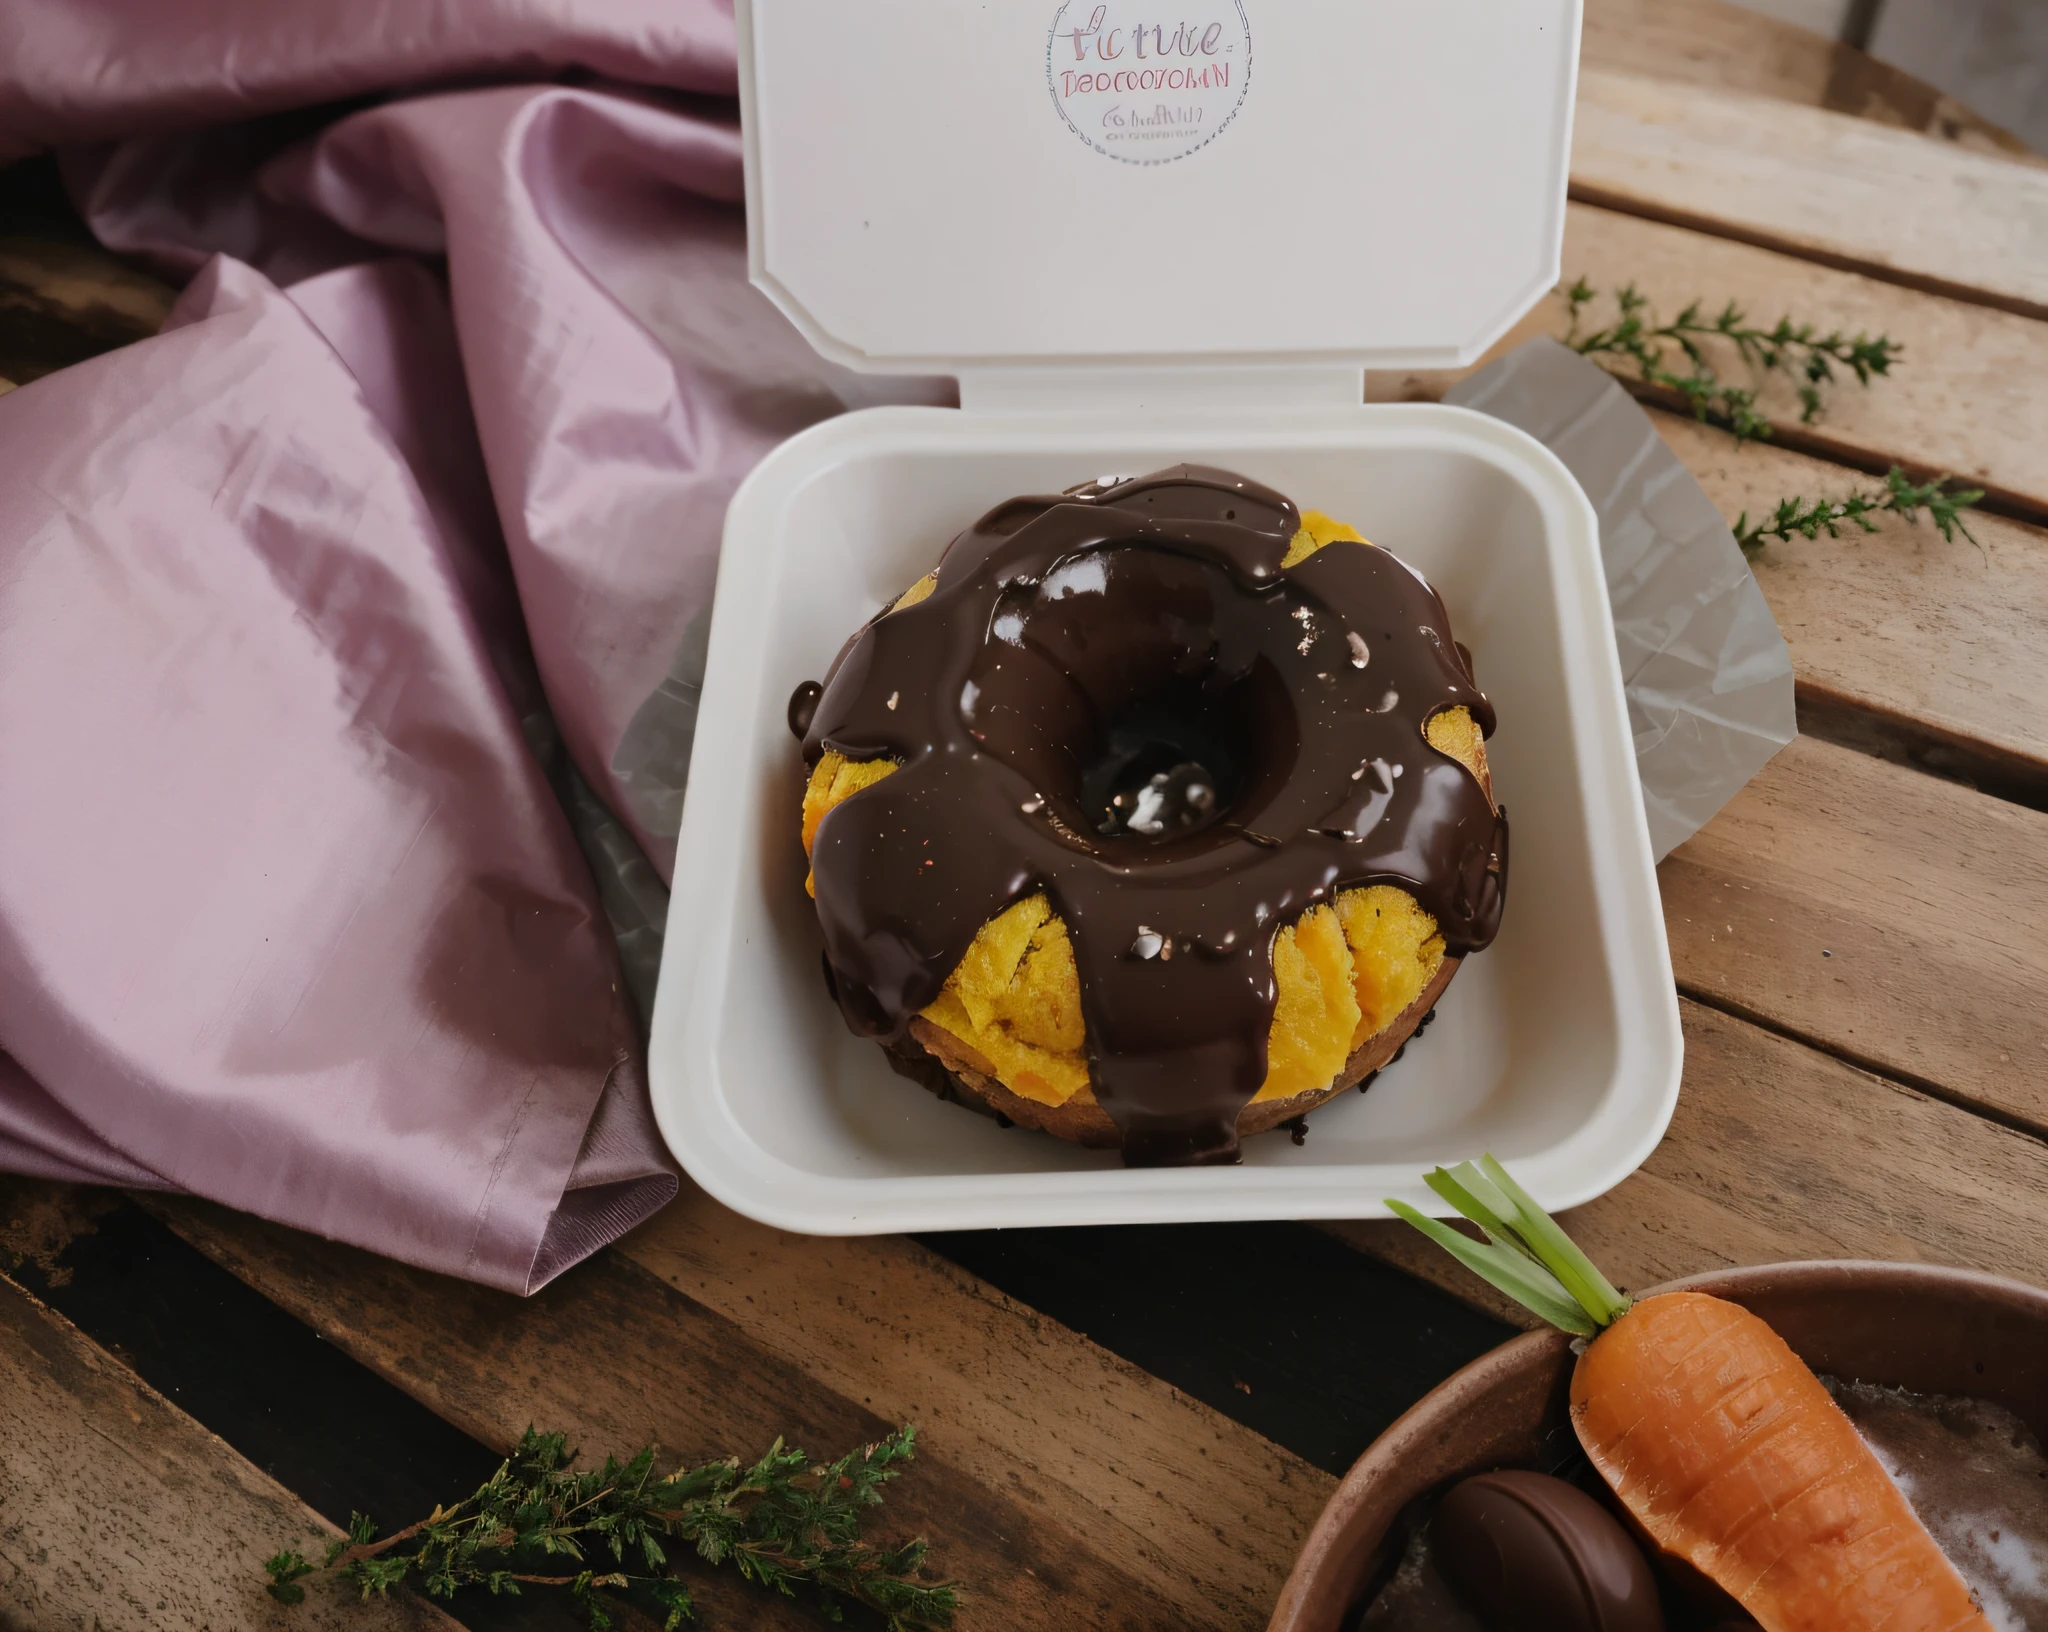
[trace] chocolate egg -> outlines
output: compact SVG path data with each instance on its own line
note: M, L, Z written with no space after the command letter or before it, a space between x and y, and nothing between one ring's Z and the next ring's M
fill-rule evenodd
M1491 1632L1663 1632L1664 1623L1649 1562L1617 1519L1586 1493L1559 1479L1526 1471L1503 1471L1467 1478L1443 1499L1430 1524L1430 1544L1444 1579Z

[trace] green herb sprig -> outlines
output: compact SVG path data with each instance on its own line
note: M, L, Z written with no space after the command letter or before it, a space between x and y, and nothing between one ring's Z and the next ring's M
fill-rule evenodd
M1879 530L1871 516L1892 512L1915 522L1924 510L1945 541L1952 542L1957 531L1973 544L1977 544L1960 513L1985 497L1983 489L1951 487L1954 478L1944 475L1924 483L1915 483L1896 465L1888 473L1884 492L1856 494L1840 499L1807 501L1802 495L1781 499L1774 511L1752 523L1745 510L1733 525L1735 539L1745 552L1755 552L1771 541L1787 541L1796 536L1812 540L1824 531L1831 537L1839 537L1844 525L1853 525L1865 534Z
M1843 369L1863 385L1889 372L1902 353L1901 345L1885 336L1848 335L1838 330L1820 333L1814 325L1782 317L1768 330L1751 324L1732 300L1709 319L1700 300L1691 301L1670 323L1658 323L1646 297L1632 281L1614 294L1618 315L1612 326L1583 332L1587 310L1599 293L1582 277L1565 290L1570 320L1565 342L1585 356L1628 358L1644 383L1679 395L1697 419L1729 430L1739 441L1772 436L1776 426L1757 408L1758 387L1729 383L1716 374L1707 350L1710 342L1730 345L1757 378L1780 372L1795 380L1803 423L1812 424L1825 409L1824 391ZM1684 373L1671 366L1674 352L1689 366Z
M1439 1167L1424 1176L1429 1187L1461 1215L1479 1227L1485 1239L1480 1242L1392 1197L1384 1204L1490 1284L1555 1327L1588 1339L1627 1310L1630 1303L1492 1155L1483 1155L1477 1164L1466 1161L1451 1169Z
M882 1500L881 1489L915 1453L915 1429L909 1426L824 1466L778 1441L750 1468L731 1458L657 1475L654 1447L580 1471L563 1435L527 1431L503 1466L469 1498L379 1540L374 1524L359 1514L317 1567L294 1550L267 1559L268 1593L287 1605L304 1600L303 1578L331 1571L367 1600L407 1581L444 1600L467 1586L516 1595L528 1586L567 1589L599 1632L616 1625L605 1605L628 1593L654 1604L669 1632L694 1616L693 1601L668 1548L681 1542L706 1564L734 1566L744 1578L791 1597L809 1589L834 1620L847 1601L877 1612L890 1632L922 1632L950 1625L957 1602L952 1584L924 1579L925 1540L880 1547L861 1539L862 1519Z

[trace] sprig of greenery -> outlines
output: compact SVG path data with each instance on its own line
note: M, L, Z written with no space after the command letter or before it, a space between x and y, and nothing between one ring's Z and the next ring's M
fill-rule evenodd
M1983 489L1950 487L1954 479L1946 474L1924 483L1913 483L1899 466L1889 471L1884 492L1855 494L1843 499L1807 501L1803 496L1784 497L1770 514L1752 523L1745 510L1733 526L1735 539L1745 552L1755 552L1772 540L1789 541L1794 535L1814 540L1824 530L1830 537L1839 537L1844 524L1852 524L1866 534L1879 530L1871 516L1890 512L1915 522L1924 509L1945 541L1952 542L1957 531L1976 545L1960 513L1985 497Z
M1478 1241L1398 1200L1388 1198L1386 1205L1476 1274L1551 1325L1589 1339L1628 1310L1631 1301L1612 1286L1593 1263L1490 1154L1475 1164L1467 1161L1449 1170L1439 1167L1424 1176L1428 1186L1462 1216L1478 1226L1486 1239Z
M847 1600L879 1613L890 1632L922 1632L950 1625L957 1602L952 1584L924 1579L925 1540L878 1547L860 1538L862 1519L882 1500L881 1489L915 1453L915 1429L906 1427L822 1467L778 1439L751 1468L732 1458L658 1475L651 1445L624 1462L608 1457L599 1468L578 1470L564 1435L527 1431L505 1463L471 1497L384 1538L359 1514L317 1567L293 1550L267 1559L268 1593L287 1605L303 1601L305 1577L331 1571L368 1599L407 1581L444 1600L466 1586L515 1595L528 1586L566 1588L600 1632L615 1625L605 1606L627 1592L654 1604L669 1632L694 1616L692 1599L666 1543L684 1543L708 1565L731 1564L744 1578L789 1596L813 1590L833 1620Z
M1613 356L1633 360L1642 381L1681 396L1697 419L1729 430L1740 441L1771 436L1775 428L1757 407L1757 388L1725 382L1714 369L1706 347L1711 341L1729 344L1758 378L1782 371L1795 379L1803 423L1813 423L1824 410L1823 388L1835 383L1838 369L1848 371L1861 385L1888 374L1903 348L1886 336L1847 335L1838 330L1820 334L1813 325L1782 317L1769 329L1755 327L1731 299L1712 319L1703 315L1703 303L1696 298L1668 323L1657 322L1647 297L1631 282L1614 294L1619 316L1611 326L1582 333L1587 310L1598 292L1581 277L1566 291L1570 320L1566 343L1587 357ZM1679 373L1670 363L1675 351L1690 367Z

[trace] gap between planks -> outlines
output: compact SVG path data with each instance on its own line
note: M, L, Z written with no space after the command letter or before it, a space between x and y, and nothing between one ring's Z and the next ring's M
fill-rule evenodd
M1569 205L1562 262L1566 282L1582 276L1603 292L1588 314L1590 327L1607 327L1615 314L1610 292L1632 282L1649 298L1654 313L1668 319L1696 298L1710 317L1730 299L1763 326L1783 316L1852 334L1887 335L1904 347L1895 372L1862 388L1851 378L1827 389L1825 412L1814 425L1801 425L1793 382L1773 376L1762 382L1761 406L1778 426L1772 445L1880 474L1896 463L1919 475L1954 474L1988 490L1986 505L2024 519L2048 519L2048 395L2036 387L2048 373L2048 324L1903 288L1734 241L1581 204ZM1367 377L1372 400L1438 399L1464 371L1377 371ZM1562 295L1553 291L1481 360L1485 362L1538 333L1564 338L1569 316ZM1719 371L1739 384L1752 378L1730 348L1716 341L1709 356ZM1672 407L1631 377L1634 364L1616 358L1616 378L1637 394Z
M2048 1141L2048 1132L2029 1120L1949 1088L1937 1081L1889 1068L1881 1058L1801 1032L1766 1009L1753 1009L1737 1000L1718 998L1681 983L1680 996L1788 1041L1807 1045L1893 1084L1950 1105L2029 1138Z
M2032 526L1981 512L1966 518L1973 539L1943 540L1930 524L1886 516L1869 535L1855 529L1768 545L1753 560L1756 576L1791 649L1808 727L1838 721L1849 746L1888 748L1895 757L1967 779L1981 765L1988 790L2035 805L2048 804L2048 722L2027 701L2048 694L2048 538ZM1735 446L1727 434L1671 414L1653 413L1661 433L1725 515L1768 511L1782 496L1837 497L1860 486L1823 461L1765 444ZM1924 753L1929 743L1948 744L1944 757Z
M1589 67L1580 73L1573 139L1570 192L1579 200L1759 245L1828 265L2032 317L2048 317L2048 169L1990 156L1861 119L1769 98Z
M360 1604L328 1583L310 1584L305 1603L289 1610L267 1597L262 1559L289 1544L314 1557L340 1532L11 1281L0 1279L0 1549L0 1625L32 1629L119 1627L124 1629L259 1628L285 1632L460 1632L455 1621L408 1593Z
M621 1243L621 1251L663 1282L717 1309L780 1353L801 1355L806 1368L834 1388L930 1426L961 1465L986 1484L1016 1488L1053 1510L1100 1515L1119 1557L1144 1560L1157 1585L1198 1586L1205 1597L1267 1609L1333 1483L1320 1470L904 1237L815 1238L779 1232L730 1212L687 1182L677 1201Z
M2020 162L2041 163L2023 141L1922 81L1839 40L1772 18L1730 0L1586 0L1581 61L1587 66L1780 99L1875 121Z
M1856 529L1767 547L1752 563L1793 652L1804 729L2039 808L2048 807L2048 724L2023 700L2048 694L2048 536L2030 524L1976 510L1966 522L1978 542L1942 540L1929 525L1886 516L1868 536ZM1894 379L1835 391L1827 423L1870 464L1932 462L1911 457L1911 439L1947 437L1944 456L1962 452L1973 425L1982 423L1989 456L2014 490L2048 500L2048 411L1982 390L2001 350L2017 343L2019 360L2048 366L2048 326L1888 290L1888 327L1931 341L1964 319L1990 326L1981 349L1914 377L1909 356ZM1767 441L1738 446L1726 433L1653 407L1652 421L1726 517L1767 512L1784 496L1839 497L1871 484L1833 461ZM1574 207L1566 265L1616 283L1634 275L1632 247L1660 271L1652 292L1678 305L1691 236ZM1369 374L1368 394L1377 401L1441 397L1457 372ZM1766 288L1778 257L1699 239L1703 255L1741 262L1748 288ZM1494 354L1538 332L1563 332L1563 302L1540 306ZM1821 273L1850 295L1869 295L1869 282ZM1990 413L1974 421L1970 406L1981 398ZM1831 308L1800 313L1831 322Z
M1825 743L1801 737L1786 748L1705 827L1659 866L1663 909L1678 986L1687 995L2037 1137L2048 1137L2048 1015L2038 999L2048 981L2048 817Z
M843 1240L781 1236L736 1218L689 1188L623 1251L609 1248L527 1301L437 1277L188 1199L136 1198L190 1242L354 1357L487 1445L505 1446L529 1424L565 1430L592 1455L656 1441L667 1455L754 1454L780 1433L823 1455L874 1437L897 1419L920 1423L920 1457L891 1489L879 1530L930 1535L936 1564L963 1583L962 1632L981 1627L1259 1628L1334 1479L899 1238Z
M1802 733L1895 764L1914 768L2000 800L2038 811L2048 811L2048 780L2033 757L2008 753L1904 712L1889 709L1812 680L1800 680L1795 687L1798 720Z

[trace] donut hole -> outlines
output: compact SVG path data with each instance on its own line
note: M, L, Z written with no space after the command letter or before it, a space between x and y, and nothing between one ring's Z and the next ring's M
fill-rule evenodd
M1188 836L1212 826L1235 801L1241 780L1234 746L1203 710L1163 699L1137 703L1106 724L1095 760L1081 770L1082 807L1094 830L1101 835L1131 834L1148 839Z
M1079 805L1089 829L1101 837L1147 844L1169 843L1220 828L1233 830L1242 825L1246 791L1263 779L1262 738L1270 743L1273 734L1260 731L1264 688L1249 674L1236 683L1218 689L1182 683L1131 699L1114 701L1101 713L1090 756L1079 765Z
M962 717L981 748L1025 777L1066 841L1091 852L1172 846L1205 850L1255 833L1256 814L1285 786L1298 754L1299 732L1287 686L1266 652L1298 638L1286 595L1240 584L1214 566L1169 549L1122 547L1069 557L1040 579L1013 584L1000 596L962 701Z

